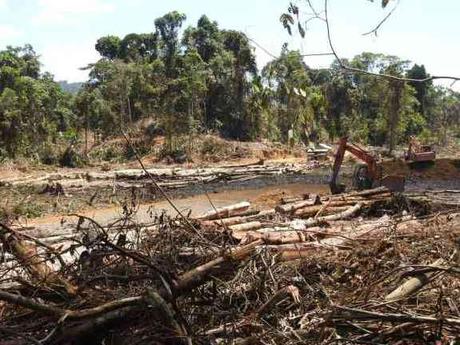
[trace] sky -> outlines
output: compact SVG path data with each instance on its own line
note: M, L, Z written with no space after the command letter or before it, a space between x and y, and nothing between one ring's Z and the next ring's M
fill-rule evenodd
M287 42L290 49L300 50L303 54L329 52L324 22L318 21L309 21L305 38L300 38L298 34L291 37L283 28L278 19L288 6L290 0L95 0L0 0L0 50L9 45L18 46L29 42L41 57L44 70L53 73L56 80L85 81L88 73L78 69L98 60L98 54L93 47L100 36L112 34L122 37L126 34L152 32L154 28L154 19L172 10L177 10L188 15L184 27L195 25L199 17L203 14L218 22L221 28L240 30L273 55L277 56L283 43ZM350 58L364 51L396 55L408 60L425 65L430 74L460 76L460 28L457 23L460 12L460 0L392 0L385 10L380 7L380 0L329 0L329 15L332 39L340 57ZM331 57L305 57L305 62L312 67L327 67L332 61ZM361 35L374 27L396 4L396 10L378 31L378 35ZM273 58L257 46L256 55L259 68ZM309 18L305 0L299 0L303 19ZM318 10L322 10L323 0L312 0ZM452 87L460 91L460 82ZM449 86L451 81L443 81L443 85Z

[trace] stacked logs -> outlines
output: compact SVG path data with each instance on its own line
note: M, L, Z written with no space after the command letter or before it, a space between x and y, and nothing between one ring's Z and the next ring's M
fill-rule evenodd
M269 242L276 242L280 241L284 243L302 242L306 240L305 234L299 233L299 230L304 231L308 228L324 224L328 222L338 221L354 217L364 208L369 207L376 203L391 199L392 194L386 187L381 187L371 190L338 195L330 195L320 196L316 194L305 194L299 197L284 199L274 209L256 210L250 209L250 203L246 201L220 208L211 210L196 218L206 230L228 230L236 240L244 240L246 233L257 238L264 238ZM303 221L297 221L297 228L293 223L295 219Z
M211 210L196 218L206 232L214 231L221 232L225 231L231 235L233 239L241 244L246 244L256 240L260 240L274 253L278 253L281 260L292 260L308 256L314 251L318 250L342 248L349 240L358 238L380 228L384 225L389 225L388 218L385 218L353 224L353 219L358 217L360 213L367 210L377 203L390 202L394 196L385 186L370 190L360 191L336 195L328 195L306 194L296 197L281 199L279 205L272 209L257 210L250 208L250 203L242 202L229 206Z

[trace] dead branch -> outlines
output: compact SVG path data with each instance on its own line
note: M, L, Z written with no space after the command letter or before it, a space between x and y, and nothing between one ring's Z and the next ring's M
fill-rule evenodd
M362 34L364 36L374 33L377 37L377 32L379 29L388 19L393 13L395 11L399 4L399 1L386 16L371 30L367 32Z
M332 314L332 319L335 320L347 319L348 320L374 320L390 322L399 322L404 323L408 322L417 323L427 323L436 324L441 322L445 324L456 326L460 326L460 318L437 318L429 316L410 315L404 314L389 313L385 313L373 312L361 309L355 308L351 308L343 306L335 306L336 312Z
M387 74L383 74L375 73L364 70L357 68L355 68L345 64L343 59L340 58L335 48L331 37L330 22L328 14L328 0L325 0L324 3L325 22L326 26L327 36L329 46L336 60L339 64L342 69L350 72L368 75L385 79L398 81L405 82L416 82L423 83L438 79L448 79L456 81L460 80L460 77L446 76L439 76L433 75L426 78L421 79L407 78L395 76Z
M282 289L277 291L270 299L257 309L256 313L257 317L261 317L268 312L278 303L282 300L288 297L292 297L294 303L300 303L300 294L298 288L292 285L289 285Z

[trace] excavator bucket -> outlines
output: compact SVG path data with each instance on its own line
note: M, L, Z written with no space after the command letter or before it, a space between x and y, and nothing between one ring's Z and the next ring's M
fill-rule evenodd
M329 183L331 194L340 194L345 192L346 188L347 187L343 184L338 184L331 182Z

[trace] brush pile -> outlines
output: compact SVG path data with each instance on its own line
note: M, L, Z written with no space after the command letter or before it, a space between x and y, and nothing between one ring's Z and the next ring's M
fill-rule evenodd
M110 225L100 225L90 218L79 217L74 235L63 238L41 237L33 230L2 223L0 232L3 258L0 268L0 344L331 344L421 344L452 344L460 339L460 212L451 197L449 204L432 203L427 196L394 195L384 188L332 196L306 195L284 200L274 209L255 210L246 202L212 210L196 218L154 216L149 224L135 224L131 212Z

